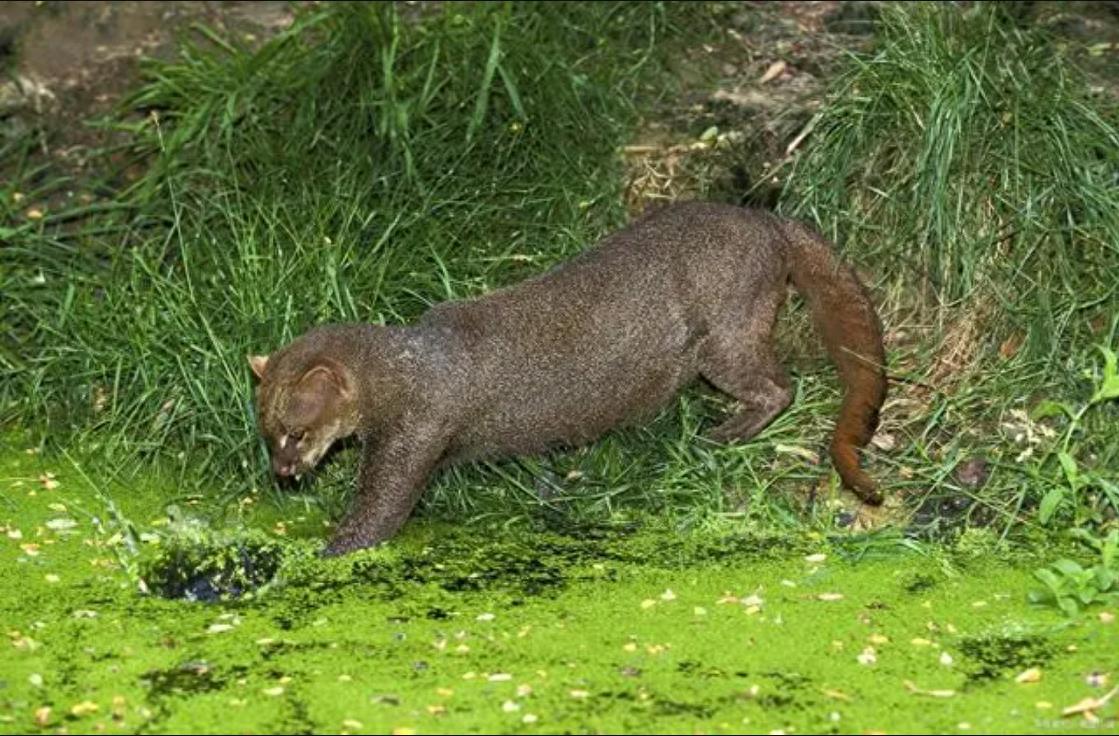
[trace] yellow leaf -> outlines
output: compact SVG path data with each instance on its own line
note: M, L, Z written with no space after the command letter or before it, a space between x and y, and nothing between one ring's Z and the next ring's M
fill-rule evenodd
M97 712L99 708L98 704L87 700L76 704L70 708L71 714L77 717L81 717L87 715Z

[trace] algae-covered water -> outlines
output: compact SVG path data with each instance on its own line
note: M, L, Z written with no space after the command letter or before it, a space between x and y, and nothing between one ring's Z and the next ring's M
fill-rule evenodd
M256 532L229 536L186 523L192 501L181 499L169 515L162 492L92 482L72 465L16 450L0 457L4 651L0 664L0 730L7 732L548 732L1115 732L1118 698L1105 699L1119 676L1119 624L1095 609L1075 620L1027 602L1033 565L1002 560L978 547L972 553L804 537L798 540L666 531L485 532L417 519L388 548L333 560L319 560L321 518L280 520L274 509L245 512ZM1061 713L1088 698L1106 701L1066 716ZM217 545L198 557L197 540Z

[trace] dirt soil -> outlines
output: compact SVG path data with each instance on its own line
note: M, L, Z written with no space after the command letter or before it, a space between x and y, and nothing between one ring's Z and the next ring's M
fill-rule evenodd
M184 35L190 34L195 23L205 25L222 35L235 34L245 43L256 44L290 26L293 20L292 3L272 1L228 2L0 2L0 142L16 138L31 130L39 131L40 153L71 174L84 168L89 149L111 142L108 133L86 126L86 121L109 112L140 80L142 58L172 59Z

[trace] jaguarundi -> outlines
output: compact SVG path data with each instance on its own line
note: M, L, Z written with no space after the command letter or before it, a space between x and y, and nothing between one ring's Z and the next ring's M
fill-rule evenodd
M873 435L886 393L885 359L880 322L868 294L851 268L838 261L827 241L808 227L763 211L711 203L691 202L668 205L635 221L574 258L538 276L478 298L437 304L410 326L343 324L316 327L271 355L248 358L256 377L260 428L270 444L273 470L281 476L297 476L315 466L334 441L355 434L363 441L355 502L325 551L329 556L371 546L392 537L407 520L435 468L466 460L540 451L553 446L587 443L621 424L652 416L684 386L700 376L741 403L741 408L709 434L716 441L745 441L757 434L791 403L790 379L772 351L772 332L790 280L809 306L813 322L837 369L845 392L830 449L842 482L868 504L881 504L882 496L859 464L858 451Z

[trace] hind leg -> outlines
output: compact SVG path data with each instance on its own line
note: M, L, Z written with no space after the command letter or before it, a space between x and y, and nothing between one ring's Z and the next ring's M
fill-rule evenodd
M700 373L717 388L739 401L742 407L732 416L708 433L711 438L720 442L749 440L763 429L790 404L792 393L788 376L772 351L771 333L783 294L775 293L748 306L750 310L733 323L728 319L709 333L701 358Z
M709 436L717 442L739 441L744 442L755 436L791 403L792 393L787 375L768 348L755 345L720 357L701 370L702 374L718 389L732 396L741 404L741 408L732 416L710 431Z

